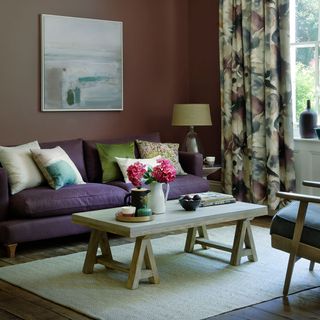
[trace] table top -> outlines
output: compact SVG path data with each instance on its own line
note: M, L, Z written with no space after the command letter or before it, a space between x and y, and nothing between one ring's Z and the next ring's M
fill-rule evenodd
M166 207L166 213L155 215L152 221L136 223L116 221L115 214L120 211L120 208L103 209L101 210L75 213L71 216L74 223L83 225L93 229L108 232L127 237L134 238L138 236L149 235L165 232L175 231L192 227L240 220L245 219L251 219L260 216L267 215L268 211L266 206L242 202L203 207L199 207L196 211L186 211L182 208L177 200L172 200L167 202Z
M219 166L211 166L203 165L202 170L203 176L206 177L211 174L221 169L221 167Z

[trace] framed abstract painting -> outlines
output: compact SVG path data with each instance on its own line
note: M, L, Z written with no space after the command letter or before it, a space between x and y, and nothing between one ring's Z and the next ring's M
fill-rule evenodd
M123 111L123 59L122 22L51 15L42 14L41 19L42 42L41 47L41 66L42 102L41 111Z

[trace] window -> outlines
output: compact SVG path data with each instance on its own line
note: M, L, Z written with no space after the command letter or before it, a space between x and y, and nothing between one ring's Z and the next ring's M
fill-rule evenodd
M307 104L307 100L311 100L311 106L319 115L320 105L319 101L320 95L319 63L320 45L320 0L290 0L290 35L292 88L293 122L297 124L299 120L300 113L305 110ZM320 121L318 116L318 122Z

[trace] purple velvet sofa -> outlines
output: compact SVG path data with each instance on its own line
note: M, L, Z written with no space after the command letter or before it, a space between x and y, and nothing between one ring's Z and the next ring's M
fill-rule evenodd
M106 184L101 183L102 172L98 153L96 147L96 143L123 143L137 139L160 142L160 137L158 133L152 133L141 136L132 136L127 138L93 141L78 139L44 143L40 143L41 148L51 148L58 146L63 148L76 165L86 184L66 186L58 190L54 190L46 185L24 190L11 196L6 171L0 167L0 242L5 248L8 256L14 257L17 245L19 243L77 234L88 232L87 228L71 223L71 213L123 206L124 197L133 186L122 181L116 181ZM177 198L182 194L209 191L208 182L202 178L202 155L180 152L179 160L183 168L189 175L177 176L176 180L170 184L169 200ZM138 148L135 148L136 157L139 158Z

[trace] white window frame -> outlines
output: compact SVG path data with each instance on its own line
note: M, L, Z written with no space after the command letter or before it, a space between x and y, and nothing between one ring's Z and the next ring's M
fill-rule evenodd
M290 0L290 55L292 91L292 109L293 121L295 132L294 136L299 136L298 131L298 126L299 120L296 116L296 80L295 76L296 72L296 50L299 48L314 48L315 54L314 58L315 60L315 95L312 99L312 107L319 115L319 104L320 90L319 67L319 58L320 36L320 11L319 9L318 24L318 40L314 41L296 42L296 33L295 35L296 27L296 0ZM318 124L320 120L318 116ZM312 1L319 1L317 0L309 0Z

